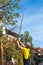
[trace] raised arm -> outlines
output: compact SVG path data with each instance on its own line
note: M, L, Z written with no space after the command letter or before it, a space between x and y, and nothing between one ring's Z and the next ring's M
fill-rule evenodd
M17 41L18 47L21 48L22 48L22 47L19 42L20 41Z
M24 47L26 46L22 43L19 43Z

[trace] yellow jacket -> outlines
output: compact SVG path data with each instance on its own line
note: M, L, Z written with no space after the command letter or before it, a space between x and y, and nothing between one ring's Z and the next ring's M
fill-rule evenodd
M21 49L23 53L25 59L31 58L30 57L30 49L25 47L22 47Z

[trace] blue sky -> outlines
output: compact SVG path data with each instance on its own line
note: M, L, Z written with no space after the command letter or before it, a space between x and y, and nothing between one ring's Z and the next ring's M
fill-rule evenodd
M22 0L20 4L20 8L21 6L19 13L20 11L21 16L22 16L24 12L24 19L23 20L21 33L24 33L24 31L28 30L33 39L34 48L35 47L42 47L43 49L43 0ZM22 19L18 20L20 23L21 20Z
M32 36L33 40L34 47L42 47L43 49L43 0L21 0L20 5L20 10L16 10L20 13L21 16L18 20L18 21L17 25L19 26L20 24L23 13L24 13L24 17L22 25L21 33L24 33L24 31L29 31L30 35ZM16 33L18 31L16 28ZM14 29L13 31L15 31ZM18 28L18 27L17 27L17 28Z

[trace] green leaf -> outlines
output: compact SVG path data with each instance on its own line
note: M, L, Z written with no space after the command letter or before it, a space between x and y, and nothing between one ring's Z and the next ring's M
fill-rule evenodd
M13 17L14 16L15 17L19 17L20 16L19 13L14 13Z
M19 7L18 3L15 4L16 8L20 9L20 5Z
M19 3L21 0L18 0Z

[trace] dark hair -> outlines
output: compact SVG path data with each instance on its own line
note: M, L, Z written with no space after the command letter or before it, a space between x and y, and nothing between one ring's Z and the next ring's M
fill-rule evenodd
M27 44L25 44L26 49L27 48L29 48L31 47Z

